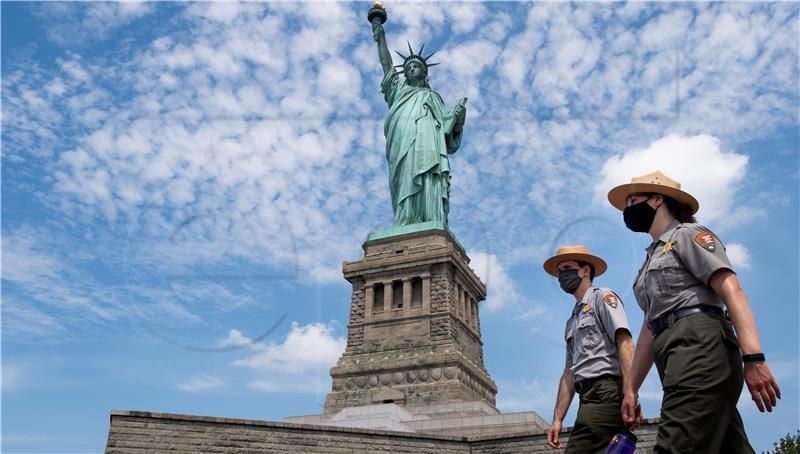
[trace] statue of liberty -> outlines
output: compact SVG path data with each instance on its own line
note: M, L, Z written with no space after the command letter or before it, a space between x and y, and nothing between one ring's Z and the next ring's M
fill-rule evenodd
M392 205L395 219L394 227L433 221L440 223L446 228L449 205L450 170L448 154L454 153L459 149L466 112L466 98L462 98L453 109L448 111L440 95L431 89L428 83L428 69L439 63L428 63L433 53L423 58L424 43L416 54L409 43L407 56L397 52L403 60L402 64L394 66L388 49L382 23L386 21L386 12L377 2L368 15L378 47L378 53L384 74L380 87L389 108L384 125Z

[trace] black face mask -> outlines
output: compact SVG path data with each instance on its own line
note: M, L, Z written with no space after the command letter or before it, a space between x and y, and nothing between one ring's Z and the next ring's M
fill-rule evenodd
M644 233L649 232L655 217L657 209L653 208L647 203L647 200L628 206L623 211L623 218L626 226L631 230L635 232L640 232Z
M581 284L582 278L578 276L578 269L564 269L559 272L558 278L560 286L562 290L569 294L573 294Z

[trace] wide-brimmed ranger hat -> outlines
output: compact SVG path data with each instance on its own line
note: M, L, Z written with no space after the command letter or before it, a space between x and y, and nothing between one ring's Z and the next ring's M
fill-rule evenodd
M627 205L627 199L631 194L650 193L655 193L670 197L688 206L692 209L692 214L695 214L699 209L699 202L690 194L681 189L681 184L657 170L657 171L644 175L632 178L631 183L619 185L608 192L608 199L612 206L620 210L624 210Z
M591 254L585 246L581 245L570 245L559 248L556 254L545 261L543 266L545 271L552 276L558 277L559 272L557 268L560 263L571 260L588 263L594 268L595 273L595 277L604 273L607 269L607 264L603 259Z

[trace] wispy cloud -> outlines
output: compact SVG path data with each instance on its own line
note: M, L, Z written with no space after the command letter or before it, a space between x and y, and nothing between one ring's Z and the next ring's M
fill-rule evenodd
M131 323L139 329L146 329L154 334L190 331L200 327L213 335L230 328L219 324L220 315L236 310L247 310L257 307L263 315L277 309L263 299L256 303L253 294L270 290L262 285L254 289L245 285L259 280L244 277L238 280L206 274L195 260L195 271L184 271L178 263L140 252L134 257L126 257L117 242L96 238L88 251L83 241L72 233L23 225L4 229L2 258L3 300L2 308L4 341L25 342L61 342L108 331L118 330L120 325ZM170 342L188 345L203 341L175 338L183 335L173 333L166 337Z
M64 251L38 229L28 226L23 226L10 231L5 228L3 237L2 272L4 291L2 312L5 339L41 341L51 340L55 337L69 338L67 326L82 320L101 323L123 315L124 309L117 299L110 297L114 292L103 288L76 265L83 259L74 255L70 264Z
M547 313L547 309L542 306L536 306L527 310L519 315L515 317L516 320L529 321L536 319Z
M151 12L155 9L152 4L142 1L125 1L123 2L107 2L85 3L60 2L50 5L46 8L34 8L37 15L47 23L47 37L52 41L61 46L70 47L87 44L90 40L101 40L115 30Z
M225 386L225 382L220 377L207 375L201 375L192 378L184 383L178 384L178 388L184 391L194 393L205 391Z

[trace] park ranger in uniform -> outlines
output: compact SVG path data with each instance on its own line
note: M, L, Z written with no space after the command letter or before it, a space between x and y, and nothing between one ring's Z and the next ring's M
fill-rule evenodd
M563 420L576 391L581 396L576 420L566 448L567 453L583 454L602 453L616 432L625 428L620 413L623 386L622 377L627 375L632 361L634 348L631 335L621 299L611 289L592 287L593 278L606 271L607 265L602 259L593 255L582 245L560 247L557 254L544 262L544 268L547 273L558 278L561 289L575 297L575 304L566 325L566 362L559 386L553 421L548 433L548 444L554 448L564 448L559 439Z
M630 377L624 384L623 419L632 425L640 413L636 394L652 364L656 363L664 391L655 453L750 454L754 452L748 441L736 405L745 380L758 409L771 411L780 396L780 390L766 363L751 309L721 242L715 234L695 221L694 214L699 210L699 203L693 196L682 190L678 182L657 171L634 179L611 190L607 196L611 204L622 211L626 226L633 231L649 233L653 241L647 249L646 259L634 283L634 292L639 305L646 315L638 340Z

